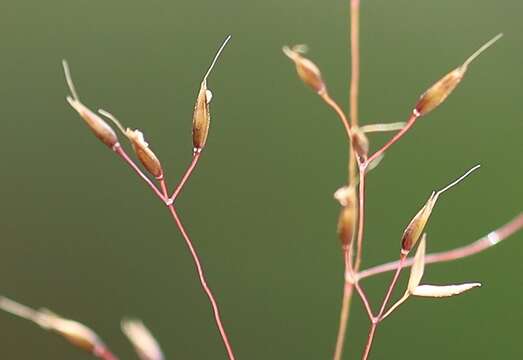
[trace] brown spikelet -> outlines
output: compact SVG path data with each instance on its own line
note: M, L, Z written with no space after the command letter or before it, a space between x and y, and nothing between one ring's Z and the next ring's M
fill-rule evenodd
M423 232L435 205L440 195L457 185L472 173L481 167L480 165L476 165L460 177L436 192L433 192L423 207L421 208L408 225L405 230L402 237L402 254L408 254L409 252L414 246Z
M96 136L98 138L105 144L110 148L112 148L118 143L118 139L113 129L103 120L97 115L77 100L67 96L67 100L73 109L75 109Z
M106 122L84 105L80 101L73 83L67 62L64 59L62 63L67 83L72 95L66 98L71 106L80 116L97 137L105 144L112 149L118 142L118 139L114 131Z
M138 129L132 130L129 128L124 129L124 128L118 119L112 114L100 108L99 113L111 120L129 140L137 157L148 172L157 178L161 178L163 175L163 170L160 161L154 153L149 147L149 144L145 140L142 132Z
M473 60L494 43L503 35L501 33L486 43L472 55L461 65L446 75L429 88L424 94L422 94L415 107L415 111L420 116L426 115L440 105L455 89L464 77L469 65Z
M60 335L73 345L92 354L98 354L109 351L106 346L95 332L86 326L76 321L64 318L46 309L36 310L5 297L0 296L0 309L7 312L30 321L38 325L42 328Z
M290 48L286 45L282 50L286 56L290 58L295 64L298 75L304 83L313 89L316 93L320 94L326 92L326 86L322 78L321 73L319 69L313 62L306 58L302 56L303 51L303 46L297 46Z
M352 242L354 235L354 231L357 217L356 204L356 195L355 191L353 187L347 187L343 192L343 199L337 199L341 202L339 203L346 204L341 208L338 220L337 230L339 238L343 248L346 249L349 247ZM341 193L340 191L337 191L337 195Z
M73 345L90 353L96 353L105 348L105 346L94 331L82 324L78 322L53 315L47 315L46 322L47 320L48 329L62 336Z
M421 96L416 105L415 109L420 116L426 115L442 103L458 85L462 79L465 73L464 69L461 66L446 75L431 87Z
M134 130L128 129L126 130L127 136L131 142L133 148L138 158L147 171L157 178L161 178L163 174L162 166L159 160L152 150L150 149L148 144L145 141L142 132L136 129Z
M231 37L230 34L224 41L215 55L213 60L202 81L200 86L195 105L193 115L193 119L192 134L194 150L196 152L200 152L204 147L206 143L208 135L210 123L210 114L209 107L212 97L212 93L207 87L207 79L221 53Z
M420 237L424 230L430 216L433 208L437 199L436 192L433 192L428 200L422 208L421 208L408 225L405 230L402 237L402 246L401 244L403 254L408 254L414 246Z
M193 114L193 125L192 129L193 145L195 149L200 150L204 147L206 142L209 130L210 122L210 114L209 110L210 96L209 97L210 92L207 88L206 81L203 81L201 85L197 98Z

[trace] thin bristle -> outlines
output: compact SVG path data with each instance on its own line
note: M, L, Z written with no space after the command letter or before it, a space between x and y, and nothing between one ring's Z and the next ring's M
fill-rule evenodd
M473 61L482 53L500 39L503 35L501 32L482 46L465 61L462 66L465 68Z
M119 120L112 114L102 109L99 109L98 112L113 122L123 134L127 136L125 128L124 128Z
M66 82L72 95L75 100L79 101L79 97L72 80L70 69L66 60L64 59L62 62L64 73L65 74Z
M202 82L206 82L207 78L211 72L217 61L223 50L231 38L231 35L228 35L225 39L220 47L216 53L213 60L204 77Z
M437 197L443 193L456 185L462 181L467 177L473 172L480 168L480 165L478 164L469 170L463 175L436 193L436 197Z

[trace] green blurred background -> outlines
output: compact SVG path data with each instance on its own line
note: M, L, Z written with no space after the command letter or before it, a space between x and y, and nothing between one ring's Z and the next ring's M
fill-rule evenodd
M177 205L202 257L239 359L328 359L332 356L342 288L342 265L335 229L338 207L331 195L346 177L346 147L343 130L334 114L296 78L295 70L280 50L283 44L307 43L311 49L309 56L319 64L333 94L346 108L348 69L347 31L348 1L273 0L261 1L19 1L0 4L2 171L0 177L2 248L0 252L0 293L35 307L43 306L92 326L124 360L136 358L118 326L124 315L138 316L153 330L169 359L223 359L225 354L185 245L165 210L128 168L95 139L65 101L67 91L59 61L67 57L82 100L94 109L102 106L118 115L126 125L141 128L162 160L173 185L191 159L191 113L200 80L220 42L229 33L234 36L208 83L214 92L212 133L200 165ZM501 30L506 36L472 65L464 83L441 108L419 122L400 144L394 147L368 181L368 227L364 265L377 264L397 257L402 230L431 192L479 162L483 169L439 201L429 226L429 251L443 250L469 243L520 213L523 194L521 95L523 91L521 1L452 0L432 1L363 1L361 24L362 61L361 116L364 122L388 122L405 120L420 93ZM379 328L373 359L520 359L523 351L520 347L523 297L522 263L523 239L522 232L496 248L463 261L429 267L424 280L435 283L481 281L484 287L460 297L444 300L413 299ZM8 314L0 314L0 359L91 359L60 339ZM369 324L358 299L354 303L345 358L359 358ZM364 282L375 306L382 297L390 274ZM371 136L374 149L390 135Z

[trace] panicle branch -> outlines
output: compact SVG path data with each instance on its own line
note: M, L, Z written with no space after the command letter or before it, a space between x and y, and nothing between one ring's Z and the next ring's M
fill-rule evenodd
M299 78L322 98L327 105L333 109L343 124L350 144L349 151L349 183L336 191L335 196L342 206L338 218L337 230L341 243L345 268L345 280L337 339L333 360L340 360L342 355L350 309L351 297L355 287L372 322L362 359L368 359L378 324L411 295L423 296L442 297L458 294L478 286L478 282L455 285L420 285L423 269L426 262L447 260L456 257L463 257L465 253L481 251L486 247L499 241L500 237L498 233L491 233L487 240L463 249L443 253L442 257L429 255L425 258L425 241L423 237L414 259L407 259L409 252L413 249L424 232L433 209L440 195L452 188L477 169L478 164L456 180L438 191L434 191L424 205L412 219L405 229L401 241L400 260L367 270L359 271L362 261L365 218L366 174L382 160L386 151L403 137L414 125L419 118L426 115L442 104L461 82L470 64L483 52L501 38L501 33L483 45L459 66L436 82L422 94L405 122L359 126L359 109L358 105L360 66L359 40L360 0L350 0L350 55L351 71L349 93L349 117L329 94L318 66L303 55L306 49L302 46L283 47L283 51L294 63ZM362 278L385 271L395 271L378 314L374 316L366 294L359 282ZM387 311L387 306L400 275L402 268L414 264L409 285L403 297L399 300ZM370 145L366 133L396 131L398 132L374 153L369 154ZM521 227L518 219L517 226L511 225L509 230L516 231Z
M4 296L0 296L0 309L7 312L30 321L44 329L57 334L61 336L70 343L76 347L90 353L97 358L104 360L118 360L116 356L114 355L93 330L78 322L64 318L45 309L39 310L35 310L14 301Z
M217 302L207 282L203 267L192 241L182 223L173 204L195 168L207 139L210 121L209 104L213 95L207 87L207 80L223 50L230 39L230 35L225 39L215 55L201 82L193 114L193 142L194 148L192 162L185 172L171 197L169 197L167 181L164 177L164 171L159 159L146 142L142 132L136 129L125 128L119 120L110 112L100 109L99 113L115 125L130 142L136 156L142 165L156 180L160 187L160 190L130 157L121 146L112 128L101 118L81 103L71 77L70 70L66 62L63 62L65 77L72 96L67 98L72 107L76 110L99 139L115 151L152 190L167 207L175 223L186 243L193 259L200 283L209 300L217 327L223 342L229 359L234 360L234 353L223 324ZM132 343L142 360L163 360L163 355L158 345L150 333L141 322L134 320L124 320L121 327ZM11 308L12 312L30 318L34 315L31 309L6 304L6 309ZM112 360L110 352L106 351L103 360ZM63 333L71 341L76 339ZM93 332L93 342L95 337Z
M498 244L519 231L523 230L523 213L521 213L506 224L475 241L467 245L450 250L426 255L425 262L427 264L446 262L462 259L482 252ZM383 273L395 270L399 263L397 260L384 264L372 267L362 271L357 274L357 279L361 280L373 276ZM413 262L413 258L408 258L405 262L406 267L412 266Z

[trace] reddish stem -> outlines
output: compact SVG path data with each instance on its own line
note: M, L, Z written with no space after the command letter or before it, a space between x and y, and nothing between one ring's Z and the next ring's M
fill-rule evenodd
M223 325L217 303L207 283L204 271L200 260L191 240L182 223L172 203L171 199L168 199L168 192L166 183L163 175L157 178L161 188L161 192L131 159L119 144L116 144L113 149L125 162L129 164L134 171L148 184L162 201L167 204L171 214L189 249L196 267L201 285L208 297L212 307L216 324L218 328L227 351L230 360L235 360L234 354ZM193 157L193 161L184 175L173 196L173 200L181 190L195 167L200 155L199 151ZM107 349L99 355L102 360L118 360Z
M351 59L351 68L350 91L350 98L349 102L350 106L350 117L354 126L358 126L358 102L359 88L360 66L359 37L359 24L360 0L351 0L350 11L350 37Z
M357 251L354 268L351 267L351 258L349 249L344 250L345 268L345 274L355 271L357 272L361 263L363 238L364 234L364 220L365 198L365 174L367 162L359 163L360 178L358 200L359 198L358 215ZM352 283L345 281L344 286L344 290L337 339L333 360L340 360L342 355L350 311L350 304L354 286ZM367 298L361 288L357 289L368 312L372 319L372 313Z
M371 155L367 161L367 163L370 163L378 157L382 155L386 150L400 139L414 124L420 115L417 111L413 111L413 112L404 127L399 131L381 148Z
M191 163L185 172L180 182L169 199L171 203L174 202L177 197L183 188L185 184L193 172L199 160L201 155L201 151L195 151L193 155L192 161Z
M319 93L320 97L324 100L326 104L332 108L337 114L345 129L347 136L349 140L350 141L352 133L351 128L351 126L345 114L338 104L334 101L326 91Z
M372 322L375 317L373 314L368 298L358 282L355 282L354 285L363 303L368 315L370 320L371 320Z
M430 254L426 255L425 260L426 264L451 261L461 259L481 252L499 243L523 228L523 212L508 223L472 243L468 245L447 251ZM357 279L359 280L396 269L399 265L399 261L393 261L364 270L357 274ZM410 267L413 263L413 259L412 257L405 260L404 267Z
M406 258L406 255L401 255L396 271L390 284L380 309L379 313L376 317L372 318L372 322L364 352L361 360L366 360L370 353L378 324L382 321L382 316L384 312L399 278L402 269L403 269Z
M396 271L390 284L377 317L377 319L378 323L381 319L381 315L382 316L388 303L399 278L400 273L404 266L406 258L406 257L407 256L402 254L399 261Z
M358 103L359 81L359 16L360 0L352 0L350 6L350 42L351 70L349 107L351 124L345 115L338 105L329 96L323 96L323 99L336 111L342 122L350 142L352 145L351 134L351 126L358 126ZM344 290L341 309L339 326L334 356L334 360L340 360L342 355L350 311L350 305L354 286L346 281L344 283ZM351 145L349 152L349 183L353 185L356 175L356 166L355 153ZM348 251L345 251L345 273L347 273L348 267Z
M350 311L350 306L354 287L352 283L344 282L344 289L341 308L340 315L339 326L336 343L335 352L333 358L335 360L340 360L343 352L344 342L345 342L347 326L349 318Z
M162 191L164 197L167 198L168 196L168 190L167 185L165 180L162 175L162 177L161 177L157 179L160 185L160 187ZM171 201L170 203L172 203Z
M335 349L333 360L341 360L346 334L347 326L349 318L350 311L350 306L354 287L352 283L344 280L344 284L343 295L341 305L339 325ZM347 247L344 247L343 251L344 259L344 268L345 274L351 274L353 273L351 265L351 246Z
M377 323L373 322L369 331L368 338L362 358L362 360L366 360L368 357L369 356L372 345L372 341L373 341L377 326Z
M168 207L172 216L188 247L194 261L202 288L208 297L212 308L216 324L218 328L227 351L230 360L235 360L234 355L224 327L222 322L218 305L212 292L207 283L205 273L196 250L173 205L170 200ZM191 164L177 188L178 193L180 191L192 172L198 160L200 153L195 153ZM158 180L163 193L166 198L168 197L168 192L167 185L163 177L157 179ZM177 195L176 190L174 196Z
M142 178L162 201L162 202L166 203L167 199L154 184L140 169L128 155L118 142L117 144L114 145L113 149L117 155L118 155L136 172L138 176Z
M199 277L200 283L211 304L216 324L218 328L227 351L228 356L230 360L235 360L234 354L222 322L218 305L212 292L207 283L205 273L198 255L191 240L178 215L173 205L171 203L168 207L176 224L184 239L193 259Z

